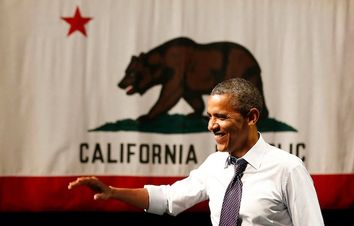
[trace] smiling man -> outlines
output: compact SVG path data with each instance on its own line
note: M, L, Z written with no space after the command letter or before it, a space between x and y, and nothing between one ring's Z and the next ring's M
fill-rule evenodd
M69 189L82 185L88 186L96 192L94 199L116 199L144 209L148 212L159 214L167 213L172 215L176 215L202 201L209 200L210 215L212 224L225 226L234 225L280 225L313 226L324 225L316 193L310 175L299 158L266 143L257 129L256 124L262 111L262 97L258 90L249 82L243 79L235 78L220 83L213 89L209 98L207 111L209 118L208 128L214 135L218 151L212 154L196 169L192 171L188 177L171 185L145 185L144 188L130 189L117 188L106 185L94 177L81 177L69 184Z

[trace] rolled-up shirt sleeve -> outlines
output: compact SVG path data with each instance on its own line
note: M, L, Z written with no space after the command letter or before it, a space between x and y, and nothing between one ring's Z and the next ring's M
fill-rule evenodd
M165 190L165 185L156 186L154 185L145 185L144 188L147 189L149 196L149 204L148 209L145 209L145 211L151 213L155 214L162 215L166 212L168 205L167 196Z
M145 185L144 188L147 189L149 196L149 207L144 211L151 213L161 215L165 213L172 215L177 215L183 211L204 200L208 199L207 193L206 191L205 182L207 175L205 171L206 167L205 161L198 169L192 170L189 176L181 180L177 181L171 185Z

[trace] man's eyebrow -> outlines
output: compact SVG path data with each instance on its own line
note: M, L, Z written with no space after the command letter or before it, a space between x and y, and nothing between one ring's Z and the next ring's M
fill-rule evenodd
M228 115L229 114L221 113L215 113L214 115L217 117L227 117Z

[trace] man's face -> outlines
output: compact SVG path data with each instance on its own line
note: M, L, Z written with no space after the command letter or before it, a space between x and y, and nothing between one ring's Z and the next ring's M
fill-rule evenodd
M209 116L208 130L214 134L214 138L216 142L218 151L234 153L242 153L248 150L248 137L249 131L248 120L244 117L232 107L231 100L231 95L226 94L222 95L213 95L209 96L208 101L208 105L207 112Z

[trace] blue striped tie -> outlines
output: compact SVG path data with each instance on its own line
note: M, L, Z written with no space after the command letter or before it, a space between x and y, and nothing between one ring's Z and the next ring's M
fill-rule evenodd
M247 165L247 161L243 159L238 159L235 164L231 159L231 163L235 166L235 174L233 178L227 188L224 198L221 213L220 219L219 226L235 226L240 224L240 220L238 220L240 205L242 194L242 185L241 178L245 169Z

